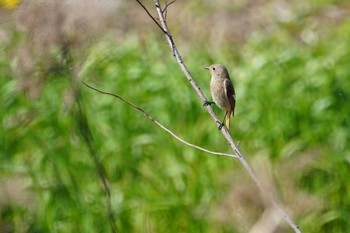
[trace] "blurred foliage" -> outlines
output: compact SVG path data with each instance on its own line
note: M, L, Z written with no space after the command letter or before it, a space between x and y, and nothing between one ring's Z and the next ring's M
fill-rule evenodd
M115 98L97 93L81 85L78 91L75 87L80 78L99 89L120 95L142 108L181 137L195 144L212 150L231 153L228 146L200 102L177 65L162 35L154 29L156 33L141 37L135 33L126 33L126 40L116 40L107 35L84 46L84 51L79 50L79 43L72 43L73 37L46 48L44 54L27 44L28 37L15 30L11 30L6 40L0 40L0 99L1 103L0 162L0 232L110 232L105 197L94 161L81 134L87 129L92 135L91 142L104 169L110 186L112 208L119 232L248 232L261 215L266 207L253 184L235 160L209 155L184 146L161 130L136 110ZM202 68L212 63L223 63L229 68L237 93L237 109L231 132L259 174L267 172L279 195L297 223L304 232L347 232L350 228L350 182L350 135L350 68L350 19L343 16L334 21L327 21L322 17L328 9L342 6L349 11L349 5L344 1L307 1L293 17L278 21L271 28L259 27L234 46L230 40L223 40L219 46L199 38L178 47L190 71L208 98L210 75ZM88 124L80 126L77 111L80 106ZM208 1L196 14L206 15L210 9ZM187 36L174 34L175 41L183 41ZM234 12L246 7L238 5L227 10ZM279 232L290 232L287 226L280 226ZM220 118L224 113L213 106Z
M19 4L19 0L1 0L0 2L0 6L4 6L5 8L10 9L16 8Z

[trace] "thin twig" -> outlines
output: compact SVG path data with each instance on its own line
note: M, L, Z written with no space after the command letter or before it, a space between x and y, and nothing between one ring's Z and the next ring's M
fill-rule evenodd
M176 2L176 0L174 0L169 3L166 2L166 5L162 11L163 15L164 14L168 7L172 4Z
M136 0L141 6L145 11L147 14L152 20L160 29L166 36L168 43L172 45L173 55L175 57L180 55L178 53L176 56L175 51L176 49L175 44L170 33L168 32L167 27L161 27L163 26L159 24L156 18L152 16L152 15L144 5L138 0ZM160 9L159 0L158 3L155 1L156 8L158 11L158 9L162 12L161 7ZM163 12L162 14L161 12L162 16L163 16ZM183 72L185 72L184 69Z
M154 0L155 5L159 18L162 31L165 35L169 45L172 50L176 60L184 74L200 98L203 104L207 101L207 100L203 93L185 65L181 57L171 36L163 13L160 5L159 0ZM252 179L259 189L262 194L266 192L263 187L261 183L243 155L239 148L234 141L226 127L223 127L221 132L228 142L242 165L248 173ZM299 228L282 208L275 200L271 200L272 202L281 213L285 220L293 230L297 233L301 233L301 230ZM208 112L211 116L216 124L219 125L220 121L210 105L206 107ZM148 10L144 7L145 10L154 22L155 21L154 17L150 14L149 14ZM157 21L158 28L159 25Z
M166 5L162 11L163 14L165 14L165 18L167 18L167 8L177 0L174 0L169 3L165 2L167 3L165 3Z
M108 95L112 96L121 100L127 104L141 112L149 119L176 139L188 146L195 148L204 152L209 153L214 155L230 157L236 158L236 156L232 154L230 154L218 152L211 151L206 149L190 143L184 140L171 131L156 120L149 114L141 108L122 97L116 94L103 91L91 86L84 82L82 82L84 85L93 90L102 94Z
M160 29L161 30L166 34L167 33L158 22L152 15L144 5L138 0L136 0L139 4L145 11L148 15Z

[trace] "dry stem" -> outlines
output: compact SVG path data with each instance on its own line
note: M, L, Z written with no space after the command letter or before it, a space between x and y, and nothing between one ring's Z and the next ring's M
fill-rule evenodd
M236 156L232 154L230 154L218 152L211 151L206 149L190 143L184 140L171 131L156 120L149 114L141 108L122 97L116 94L111 93L103 91L100 90L89 85L84 82L82 82L84 85L93 90L102 94L108 95L112 96L121 100L127 104L141 112L149 119L162 129L164 130L176 139L188 146L195 148L204 152L209 153L214 155L230 157L236 158Z

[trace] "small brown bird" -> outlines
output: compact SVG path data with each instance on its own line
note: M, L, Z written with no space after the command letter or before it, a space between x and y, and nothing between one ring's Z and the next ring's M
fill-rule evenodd
M214 64L204 69L208 69L211 75L210 89L212 98L214 102L207 102L203 105L209 105L214 103L221 109L226 111L224 119L227 129L230 129L230 115L234 116L234 112L236 99L235 92L233 85L228 72L224 65L220 64ZM219 130L223 127L224 123L220 123Z

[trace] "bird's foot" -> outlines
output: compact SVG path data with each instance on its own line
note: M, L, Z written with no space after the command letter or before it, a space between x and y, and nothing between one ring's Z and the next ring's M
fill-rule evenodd
M219 124L218 129L219 130L221 130L224 125L225 124L218 121L215 122L218 124Z
M207 106L215 103L212 101L208 101L206 100L203 105L203 106Z

